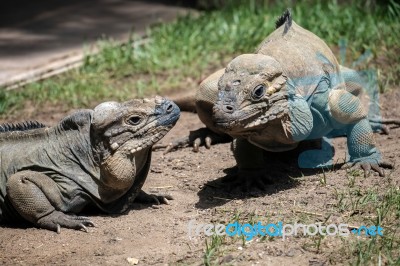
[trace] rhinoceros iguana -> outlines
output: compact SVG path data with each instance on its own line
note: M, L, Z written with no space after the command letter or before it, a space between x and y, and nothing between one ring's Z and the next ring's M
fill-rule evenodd
M38 123L26 122L18 125L6 124L0 126L0 221L13 223L25 219L38 227L60 232L61 227L87 230L86 226L94 226L88 217L76 216L84 208L94 206L108 213L121 213L127 210L133 201L168 203L169 197L150 195L141 190L149 171L152 145L162 138L173 126L179 117L181 111L173 102L159 97L153 99L133 100L124 103L106 102L99 105L92 110L80 110L66 117L53 127L46 127Z
M340 66L331 50L319 37L296 24L292 19L291 14L288 9L276 22L276 29L259 46L253 54L242 54L235 58L224 68L211 75L202 82L195 96L176 100L176 103L186 109L195 109L200 119L208 128L195 132L185 139L174 142L167 146L166 152L185 143L192 142L195 151L204 143L208 149L212 143L233 140L232 149L239 169L238 184L245 182L248 186L264 187L263 179L266 162L262 151L280 152L295 149L301 141L319 139L330 134L346 133L350 164L359 164L367 174L371 168L384 177L384 172L381 167L392 167L389 163L383 162L380 154L376 147L371 124L375 128L385 129L376 117L367 118L367 112L359 97L363 90L361 78L356 71ZM300 154L299 161L300 167L312 168L325 167L333 163L326 155L327 148L320 151L314 150Z

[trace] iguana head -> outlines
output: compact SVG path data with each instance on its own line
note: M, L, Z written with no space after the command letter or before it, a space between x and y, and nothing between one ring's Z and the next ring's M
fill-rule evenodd
M218 100L213 109L213 121L216 127L229 134L242 136L249 134L263 128L266 123L281 117L287 112L287 92L285 88L287 79L283 72L280 63L272 57L260 54L243 54L232 60L228 65L218 84Z
M94 110L91 128L91 135L103 144L101 149L105 153L113 153L118 152L124 154L133 154L142 150L150 147L158 141L174 126L180 115L180 111L177 105L169 100L157 96L152 99L137 99L121 103L115 102L106 102L97 106Z
M90 130L91 140L93 143L93 152L95 159L100 171L100 181L103 185L99 186L99 193L103 202L110 202L116 199L122 195L136 182L135 189L140 189L147 175L150 163L151 149L152 145L159 141L174 125L180 116L180 111L176 104L169 100L160 97L156 97L152 99L137 99L122 103L114 102L106 102L101 104L94 108Z

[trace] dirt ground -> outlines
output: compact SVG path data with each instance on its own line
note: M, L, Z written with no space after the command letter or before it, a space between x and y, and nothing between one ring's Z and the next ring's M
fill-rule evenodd
M95 213L90 215L96 226L87 232L62 229L60 234L31 227L25 228L0 227L0 265L41 265L45 264L78 265L125 265L134 264L134 259L138 259L138 265L201 265L204 261L206 246L205 235L188 237L188 222L193 219L198 223L228 223L238 213L244 220L258 217L275 222L282 220L286 222L299 221L314 223L320 221L329 213L329 222L346 222L348 218L345 212L338 212L337 203L337 192L347 189L349 181L345 170L322 172L301 171L284 156L274 158L277 167L270 171L275 180L264 193L239 193L226 191L221 180L236 165L228 143L213 146L209 151L203 148L197 153L193 153L189 147L164 155L159 150L153 153L152 166L144 187L145 191L153 193L169 193L175 198L169 204L160 206L136 205L127 214L113 217ZM342 257L341 251L344 247L341 239L326 238L317 250L313 238L307 237L290 237L284 241L279 238L261 239L257 237L243 245L240 238L230 239L226 238L217 255L211 261L216 264L245 265L322 265L334 262L341 264L351 258ZM400 185L400 168L396 170L386 170L387 176L383 178L373 174L367 178L357 177L354 185L364 189L373 188L386 188ZM399 165L400 146L399 141L400 129L394 128L389 136L376 134L377 145L386 159ZM185 136L189 130L194 130L202 125L195 114L183 113L177 124L161 142L166 143L175 138ZM398 106L400 99L400 90L396 89L381 96L383 116L400 118ZM52 125L65 114L48 110L27 116ZM345 139L338 139L335 143L336 153L339 158L345 156ZM211 244L211 238L207 237L207 243Z

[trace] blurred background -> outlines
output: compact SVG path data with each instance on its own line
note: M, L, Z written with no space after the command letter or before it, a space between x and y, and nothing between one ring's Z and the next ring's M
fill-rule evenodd
M98 102L111 99L116 100L182 91L194 90L202 79L241 53L254 51L259 43L274 30L275 20L287 8L291 8L293 17L296 23L318 35L331 47L341 64L359 69L375 69L378 77L379 88L381 92L398 87L400 75L399 53L400 25L399 20L400 4L395 0L377 1L326 1L310 0L304 1L238 0L144 1L112 0L82 1L44 0L40 1L15 0L1 3L0 10L0 113L3 119L15 119L22 116L31 117L49 107L56 107L62 112L71 108L93 107Z

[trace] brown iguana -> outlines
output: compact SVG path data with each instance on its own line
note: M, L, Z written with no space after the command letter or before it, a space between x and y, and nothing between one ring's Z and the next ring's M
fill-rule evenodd
M133 201L160 203L168 203L169 196L156 196L147 194L141 190L149 171L152 145L161 139L174 125L180 114L179 108L171 101L157 96L153 99L133 100L124 103L106 102L99 105L92 110L80 110L64 118L55 127L46 127L38 123L27 122L23 124L13 125L0 125L0 222L16 222L24 219L39 227L59 232L61 227L87 230L86 226L94 226L89 218L75 215L81 212L84 207L96 206L107 213L121 213L127 210Z
M232 149L239 169L237 184L243 183L261 188L265 186L261 177L265 175L266 160L263 156L263 151L281 152L295 149L301 141L319 139L335 132L344 132L347 136L348 149L351 164L359 164L367 174L371 168L384 177L384 172L381 167L391 167L391 165L382 161L380 153L376 148L370 122L358 96L363 89L357 72L339 65L331 50L320 38L296 24L288 10L276 21L276 30L265 39L253 54L242 54L232 60L225 69L217 71L202 82L192 102L185 99L175 102L180 106L196 108L200 120L209 128L194 132L187 138L170 144L166 151L191 141L195 151L204 143L208 149L211 144L226 139L233 139ZM311 168L325 167L333 163L325 152L330 149L321 149L299 155L299 167ZM379 120L370 118L375 127L380 127Z

